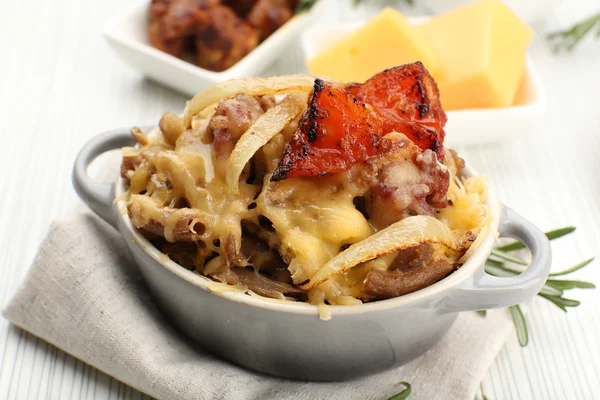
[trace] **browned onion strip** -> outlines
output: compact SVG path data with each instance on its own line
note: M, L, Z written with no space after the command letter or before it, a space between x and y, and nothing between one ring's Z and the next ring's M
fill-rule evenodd
M313 89L314 81L314 77L310 75L302 74L293 75L264 78L252 78L234 79L216 84L193 97L187 104L184 113L184 126L189 128L192 117L202 111L207 107L217 102L222 99L232 97L238 94L244 94L252 96L259 96L281 94L297 92L309 92Z
M406 218L398 222L351 246L336 256L327 263L312 276L308 283L302 286L303 290L308 290L322 283L337 274L347 270L361 263L398 251L425 243L438 243L455 251L460 251L460 247L450 229L440 221L430 216L419 215Z
M246 164L259 149L266 144L276 135L293 119L302 112L305 107L306 99L305 95L292 94L288 96L275 106L270 109L257 120L241 137L237 143L229 159L227 170L226 182L229 189L232 193L239 193L239 178Z

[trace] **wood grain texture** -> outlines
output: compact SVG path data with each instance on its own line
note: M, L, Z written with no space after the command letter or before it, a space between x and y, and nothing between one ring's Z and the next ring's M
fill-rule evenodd
M107 0L103 1L56 0L51 2L22 0L3 1L0 16L0 132L1 143L0 176L0 304L5 304L21 282L52 219L69 212L78 202L70 182L71 167L78 149L95 134L115 127L156 123L164 109L179 112L184 107L185 97L145 79L119 61L110 51L101 36L103 21L136 1ZM599 159L600 143L600 123L597 95L600 91L600 44L588 40L574 54L553 56L540 33L531 49L545 83L549 101L547 118L537 131L502 144L460 149L462 155L481 172L489 174L491 183L499 197L542 229L571 225L578 226L577 233L554 244L554 269L564 268L592 255L600 255ZM577 291L572 296L582 301L582 305L566 314L541 299L534 300L527 317L531 335L529 347L521 350L515 337L510 338L490 369L482 385L489 399L593 399L600 391L600 297L596 291ZM43 342L0 319L0 398L16 399L141 399L145 396ZM541 33L553 28L567 26L596 7L593 0L580 0L575 7L572 2L554 3L536 29ZM373 7L350 10L345 0L338 0L327 18L351 20L373 12ZM271 74L302 71L301 53L293 49L267 73ZM600 273L596 263L574 276L600 283Z

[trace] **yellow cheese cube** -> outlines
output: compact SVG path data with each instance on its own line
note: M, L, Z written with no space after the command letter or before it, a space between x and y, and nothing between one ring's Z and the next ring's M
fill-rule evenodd
M310 72L316 75L325 76L345 82L363 82L375 74L385 69L417 61L421 61L430 72L440 74L440 64L424 36L416 27L410 24L402 14L395 10L386 8L362 27L345 37L307 62Z
M497 0L486 0L454 10L434 18L419 28L426 36L443 66L443 75L432 73L439 86L442 105L445 110L494 107L504 107L512 105L524 72L526 50L533 37L533 31L515 15L508 7Z

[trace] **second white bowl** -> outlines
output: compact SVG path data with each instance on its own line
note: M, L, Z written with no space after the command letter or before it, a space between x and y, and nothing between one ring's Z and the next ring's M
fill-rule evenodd
M288 21L237 63L225 71L219 72L207 70L168 54L153 47L148 43L147 34L147 28L149 0L143 0L132 8L110 19L104 26L104 36L118 56L135 69L154 80L188 95L192 96L216 83L230 79L257 76L268 66L285 52L290 43L304 30L311 24L322 2L318 2L310 11L298 14Z
M446 144L451 147L456 147L498 142L511 137L527 134L534 130L542 119L546 106L546 99L541 80L531 57L527 54L526 61L526 73L518 91L516 104L510 107L497 108L470 109L447 111L448 121L445 127L446 135ZM343 24L313 27L304 32L302 39L302 45L305 57L309 59L338 41L351 32L360 27L364 23ZM408 17L409 21L414 24L419 24L427 21L430 17Z

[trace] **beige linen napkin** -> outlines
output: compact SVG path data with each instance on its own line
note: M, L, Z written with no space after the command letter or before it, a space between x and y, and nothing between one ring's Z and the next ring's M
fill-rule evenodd
M55 220L25 280L5 309L4 316L16 325L104 372L154 397L166 399L385 399L401 389L399 381L409 381L413 386L412 399L472 399L485 372L513 328L506 310L491 311L485 319L474 312L462 313L443 340L425 355L404 366L376 375L343 383L311 383L278 379L243 369L213 356L184 338L171 326L154 304L120 235L88 210Z

